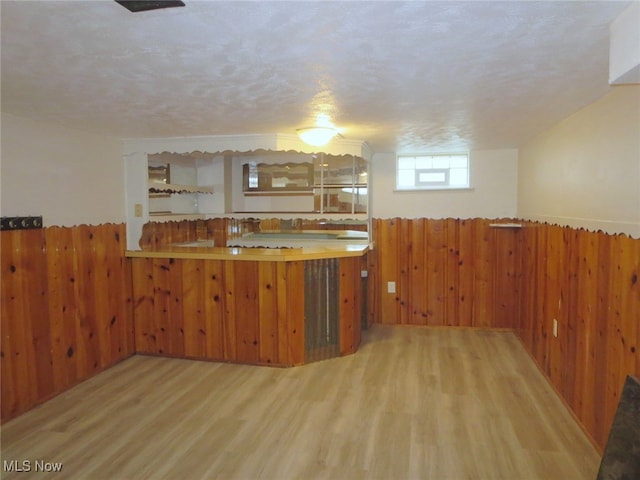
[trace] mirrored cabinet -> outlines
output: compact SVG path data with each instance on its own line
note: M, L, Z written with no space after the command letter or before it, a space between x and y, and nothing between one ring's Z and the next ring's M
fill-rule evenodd
M199 209L200 204L204 203L202 196L214 193L213 185L205 183L211 175L207 175L207 171L213 169L213 158L197 158L190 155L162 154L148 155L148 180L147 184L148 192L148 209L150 217L181 215L191 215L201 213L206 213Z
M362 141L335 140L321 152L312 151L295 136L283 134L266 134L191 138L135 139L125 142L124 155L126 178L127 244L129 249L138 249L138 243L144 224L151 221L158 222L226 217L245 218L276 217L281 218L321 218L330 213L332 219L368 220L368 203L367 159L371 153Z
M314 173L313 164L309 162L302 162L298 163L292 162L277 164L257 163L253 159L247 163L243 164L243 190L245 193L250 192L264 192L268 193L277 192L312 192L314 184Z
M242 196L237 195L234 204L234 212L251 212L274 211L273 205L279 205L277 211L289 211L317 213L367 213L368 198L367 183L367 163L363 158L354 155L306 154L280 152L275 154L263 155L258 158L249 156L242 159ZM293 197L309 197L304 199Z
M319 154L316 160L314 171L315 189L314 210L323 213L367 213L368 198L367 183L367 163L363 158L356 156L342 156Z

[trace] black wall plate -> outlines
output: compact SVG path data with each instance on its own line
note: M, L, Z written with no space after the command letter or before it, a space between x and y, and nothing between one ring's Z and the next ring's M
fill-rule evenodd
M38 229L43 227L42 216L30 216L26 217L1 217L0 230L13 230L34 229Z

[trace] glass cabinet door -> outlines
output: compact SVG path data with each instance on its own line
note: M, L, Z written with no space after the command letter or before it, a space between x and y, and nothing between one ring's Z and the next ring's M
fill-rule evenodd
M277 160L268 162L255 160L242 163L243 191L245 197L265 196L270 197L278 196L281 200L290 196L313 195L313 204L309 203L309 212L326 213L368 213L367 184L367 163L363 158L352 155L334 155L319 153L313 154L298 155L297 161L282 162ZM283 156L279 160L287 157Z
M349 155L341 156L319 154L314 163L314 207L317 212L338 213L366 213L368 204L367 191L367 177L366 162L363 158Z
M289 162L291 163L271 164L250 162L243 165L243 189L245 192L258 191L264 191L268 192L279 191L300 191L311 190L313 187L313 165L309 162L299 163Z

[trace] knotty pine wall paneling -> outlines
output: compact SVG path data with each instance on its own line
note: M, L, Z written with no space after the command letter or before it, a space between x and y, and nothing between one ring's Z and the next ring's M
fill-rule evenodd
M135 344L140 352L234 361L239 353L259 363L298 364L304 361L303 343L288 340L304 333L304 300L297 290L286 286L303 282L303 262L245 265L237 269L219 261L144 259L124 259L124 224L2 232L2 420L12 417L134 352L132 297L135 301ZM367 257L368 283L368 323L409 324L511 328L597 445L604 447L626 374L640 374L640 240L526 221L521 229L493 228L489 219L395 219L372 219L375 248ZM155 225L146 228L141 242L150 245L215 237L218 245L227 234L228 219ZM341 285L358 282L358 268L341 264ZM264 321L257 327L246 304L256 298ZM341 292L341 309L352 312L351 293ZM386 293L387 281L396 281L396 294ZM558 321L558 337L553 337L553 318ZM232 319L241 319L242 325L234 326ZM180 272L175 279L169 272Z
M228 306L226 320L229 325L234 324L235 343L234 351L237 358L252 364L258 363L260 357L259 353L260 323L260 312L258 300L259 283L258 268L258 262L252 261L243 261L239 262L225 262L225 266L228 273L227 279L233 278L233 281L227 282Z
M49 349L52 332L47 328L43 329L37 319L48 314L48 290L46 282L46 253L44 234L42 230L1 231L1 249L2 277L1 287L2 297L1 307L2 347L1 353L2 395L2 419L10 418L36 404L39 400L50 396L55 391L51 353ZM36 357L44 360L36 363Z
M1 365L2 381L1 396L3 421L21 413L134 353L130 265L124 256L126 234L124 224L107 224L96 226L57 227L35 230L4 231L0 232L2 279L1 287L2 345Z
M640 375L640 355L637 350L640 343L640 284L638 277L640 270L640 241L623 235L612 235L532 222L523 222L521 251L522 291L520 297L520 321L513 327L525 347L599 448L604 449L626 375ZM558 337L553 336L553 318L558 321Z
M361 297L364 293L361 289L361 259L357 257L340 258L339 265L339 307L340 329L339 337L340 341L340 355L354 354L361 342L361 318L362 314L361 309Z
M183 332L185 351L184 353L192 356L199 357L206 355L207 348L206 341L206 336L201 333L207 328L206 324L205 309L197 307L204 304L204 281L182 284L184 310L191 311L192 314L183 318ZM182 263L182 278L199 278L204 279L204 263L196 259L185 259Z
M372 219L375 250L369 254L369 308L375 323L465 326L514 329L526 349L599 448L605 445L626 375L640 375L640 240L623 235L613 235L533 222L521 222L522 228L494 228L489 225L504 220L472 219L394 219ZM387 281L396 281L396 294L387 293ZM557 322L558 336L554 336L554 318Z
M258 303L261 307L260 312L260 322L266 325L259 329L258 342L259 342L258 353L258 362L264 364L272 363L278 356L278 307L277 296L272 293L277 288L278 268L278 264L270 262L258 262Z
M375 249L370 255L369 269L375 281L369 283L369 288L373 289L371 309L374 313L374 322L396 324L466 326L493 328L510 328L519 318L518 298L520 293L520 249L519 229L490 227L491 221L483 219L462 220L450 219L376 219L372 220ZM396 282L396 293L387 293L388 282Z
M227 218L215 218L217 219L197 220L187 220L164 222L149 222L144 225L139 244L144 250L155 250L162 246L174 243L189 242L208 239L213 240L215 246L226 246L228 232L234 225L239 223Z
M165 222L149 222L144 225L139 244L143 250L156 250L164 245L175 243L188 242L199 240L213 240L215 246L225 247L228 239L240 237L245 234L257 230L279 230L281 221L279 218L262 219L258 221L254 219L240 219L227 217L202 220L181 220ZM295 219L295 229L317 230L332 229L367 230L367 224L352 223L332 223L330 219Z
M304 282L304 261L276 262L233 260L227 261L153 258L132 258L135 335L137 352L141 353L265 365L299 365L305 362L304 326L305 298L301 293ZM362 288L361 270L367 265L362 257L340 258L339 267L339 290L341 329L340 353L344 355L355 352L361 342Z
M276 262L133 258L132 263L136 346L139 353L256 364L295 365L304 363L304 342L296 339L304 337L304 298L297 287L303 284L303 262Z

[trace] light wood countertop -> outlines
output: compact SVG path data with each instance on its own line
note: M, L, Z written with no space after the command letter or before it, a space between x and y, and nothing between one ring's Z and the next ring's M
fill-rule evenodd
M369 251L370 245L341 244L343 245L315 246L296 248L258 248L224 247L181 246L175 245L163 247L157 250L126 251L125 256L133 258L171 258L194 259L221 260L252 261L262 261L281 262L332 258L357 257L365 255Z

